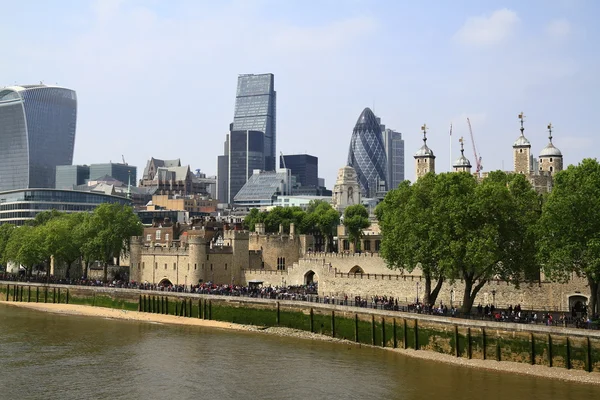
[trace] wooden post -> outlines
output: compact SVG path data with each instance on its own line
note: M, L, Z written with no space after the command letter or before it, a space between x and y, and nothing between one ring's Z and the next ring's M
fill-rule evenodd
M535 365L535 339L533 333L530 333L530 361L531 365Z
M418 329L418 321L419 320L415 319L414 324L414 330L415 346L415 350L419 350L419 346Z
M553 367L553 353L552 342L552 338L551 334L548 334L547 337L547 347L548 359L548 363L549 367Z
M396 318L393 318L393 348L397 348L397 329Z
M407 339L408 336L407 331L407 323L406 318L403 318L403 348L406 349L408 348Z
M312 307L311 306L309 313L309 324L310 332L313 333L314 333L314 311Z
M335 333L336 329L335 324L335 312L333 309L331 312L331 333L332 337L335 337Z
M376 334L375 325L375 320L374 315L371 315L371 324L372 344L374 347L375 343L375 332Z
M571 349L569 337L567 337L566 340L566 367L567 369L571 369Z
M454 325L454 332L455 350L455 355L457 358L460 357L459 340L458 330L458 326L456 325Z
M279 326L280 324L280 304L277 300L276 305L276 325Z
M472 358L472 345L471 330L469 326L467 329L467 358L470 359Z
M591 345L590 336L586 337L586 344L587 368L587 372L592 372L593 370L592 357L592 349Z
M501 345L500 341L501 341L500 337L497 337L496 344L496 361L501 361Z
M486 360L487 358L487 346L486 333L485 328L482 328L482 352L483 360Z

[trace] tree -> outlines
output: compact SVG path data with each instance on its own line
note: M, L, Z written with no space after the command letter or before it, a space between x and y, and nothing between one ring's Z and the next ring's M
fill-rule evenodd
M470 312L476 295L489 280L495 277L518 283L523 278L524 264L529 263L535 264L535 255L531 231L528 225L534 217L539 204L531 186L520 176L509 177L504 173L499 171L491 174L479 184L473 176L467 173L440 174L433 193L437 200L435 206L437 236L443 245L438 248L438 263L449 279L462 279L465 284L462 311Z
M24 225L15 229L11 234L5 249L5 257L7 261L11 261L15 263L19 266L23 266L26 270L27 275L30 276L34 266L44 262L48 257L41 240L40 228L28 225Z
M139 219L130 206L119 204L109 204L105 203L96 208L88 222L87 231L89 238L85 250L88 256L103 262L104 272L104 281L107 281L107 272L108 264L112 263L113 259L118 258L123 254L128 254L130 247L131 237L141 235L143 231L143 227Z
M328 202L321 200L313 200L309 203L303 223L302 231L309 231L313 228L318 230L325 240L324 251L329 252L333 243L333 238L340 219L340 215Z
M538 253L540 261L546 274L552 279L567 281L573 273L586 278L590 288L590 302L589 307L592 314L596 314L600 312L598 301L600 294L600 166L596 159L585 159L576 166L571 166L555 175L554 186L542 207L542 214L538 226Z
M79 259L82 253L83 240L87 238L78 234L78 227L83 221L86 214L82 213L76 213L74 214L65 214L50 220L43 226L43 238L45 246L49 253L53 255L55 263L65 263L66 267L65 277L69 280L71 267L74 262Z
M436 199L433 195L436 179L436 174L430 173L419 179L415 184L411 185L409 181L402 182L397 189L391 190L377 207L375 212L380 224L382 235L380 254L385 260L389 268L412 272L419 264L425 279L425 288L423 299L424 304L435 304L438 295L444 281L444 275L438 264L437 257L439 246L444 244L436 237L438 233L435 224L434 204ZM432 280L436 280L436 287L432 290Z
M366 207L360 204L350 206L345 209L344 214L343 223L347 230L349 239L354 245L355 252L360 251L360 240L363 230L370 226L369 215Z

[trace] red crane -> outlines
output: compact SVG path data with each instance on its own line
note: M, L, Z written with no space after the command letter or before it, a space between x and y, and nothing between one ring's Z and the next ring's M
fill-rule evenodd
M469 127L470 135L472 143L475 160L476 166L476 172L478 173L483 169L482 164L482 160L481 156L478 156L478 153L476 147L472 130L472 127L469 118L467 118L468 125Z

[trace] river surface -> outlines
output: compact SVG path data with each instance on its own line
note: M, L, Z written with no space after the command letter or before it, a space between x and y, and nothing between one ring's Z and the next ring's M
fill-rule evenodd
M490 371L483 371L410 358L399 354L378 349L244 332L197 327L176 326L51 314L0 304L0 399L95 399L337 399L501 399L505 400L560 399L591 399L600 397L599 387Z

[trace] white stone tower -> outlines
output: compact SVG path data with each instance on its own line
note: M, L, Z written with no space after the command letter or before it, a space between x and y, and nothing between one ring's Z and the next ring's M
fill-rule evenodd
M466 172L470 173L471 171L472 166L470 162L464 155L464 141L462 136L459 140L461 148L461 156L455 161L453 166L454 170L454 172Z
M520 119L521 129L520 127L521 134L518 139L514 142L513 147L514 172L521 174L529 175L531 171L531 145L529 141L525 138L524 133L524 115L522 111L518 117Z
M561 151L553 145L552 140L552 125L550 122L548 125L549 138L549 142L545 148L540 152L539 159L539 170L547 172L553 175L563 169L563 157Z
M430 172L435 172L435 156L432 150L428 147L426 143L427 139L426 134L428 129L425 123L421 128L423 132L423 140L424 144L414 155L415 160L416 180Z

